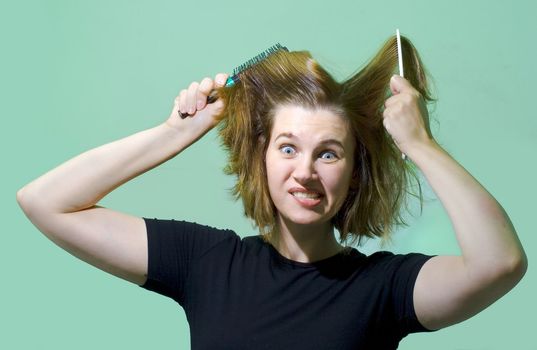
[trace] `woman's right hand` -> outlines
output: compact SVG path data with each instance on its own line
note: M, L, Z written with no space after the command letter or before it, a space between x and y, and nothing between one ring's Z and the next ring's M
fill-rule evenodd
M213 89L224 86L228 77L227 73L220 73L216 75L214 80L207 77L203 79L199 84L197 81L192 82L188 88L181 91L174 101L174 106L166 124L176 129L181 132L185 132L192 136L194 141L198 139L214 127L217 123L215 116L219 115L224 107L224 103L219 99L210 104L207 104L207 97ZM179 112L189 114L185 118L181 118Z

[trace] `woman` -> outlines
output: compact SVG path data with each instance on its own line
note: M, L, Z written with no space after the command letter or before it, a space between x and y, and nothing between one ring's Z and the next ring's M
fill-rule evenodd
M401 339L410 333L438 330L474 316L514 287L526 272L527 259L515 231L501 206L474 178L435 142L429 130L426 101L431 101L421 60L411 43L403 37L408 80L393 75L395 39L391 38L365 68L340 85L305 52L278 52L242 73L239 85L225 89L226 73L194 83L179 93L169 119L157 126L83 153L31 182L17 193L17 200L28 217L42 232L61 247L90 264L133 283L174 299L183 307L190 325L192 349L395 349ZM118 186L177 155L216 125L230 158L225 172L236 175L235 195L243 200L246 215L258 226L260 235L241 237L234 232L183 221L138 218L96 205L99 200ZM415 253L403 255L381 252L366 256L348 245L363 237L379 237L387 241L393 224L402 223L400 211L414 175L411 163L400 158L403 152L425 176L449 214L463 255L459 256L431 256ZM220 98L213 104L206 104L206 97L215 88ZM180 119L179 112L190 115Z

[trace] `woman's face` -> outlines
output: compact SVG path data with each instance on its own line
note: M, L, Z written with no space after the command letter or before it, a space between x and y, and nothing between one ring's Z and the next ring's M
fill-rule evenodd
M353 164L354 142L347 123L343 118L327 110L310 110L295 106L282 106L275 113L270 139L266 154L266 164L269 192L281 219L290 221L297 224L316 224L328 222L338 212L346 197L352 176Z

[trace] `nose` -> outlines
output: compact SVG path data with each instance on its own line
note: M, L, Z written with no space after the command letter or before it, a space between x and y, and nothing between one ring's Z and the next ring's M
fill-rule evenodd
M311 157L305 157L300 158L296 160L295 166L293 172L293 177L297 182L302 184L307 183L313 180L317 179L318 175L315 169L315 164Z

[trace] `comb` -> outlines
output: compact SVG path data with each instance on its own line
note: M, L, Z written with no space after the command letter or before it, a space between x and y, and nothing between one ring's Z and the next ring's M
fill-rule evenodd
M396 29L397 46L398 66L399 71L399 75L404 78L403 61L402 50L400 38L400 34L399 29ZM408 159L405 153L402 153L402 159L404 160Z

